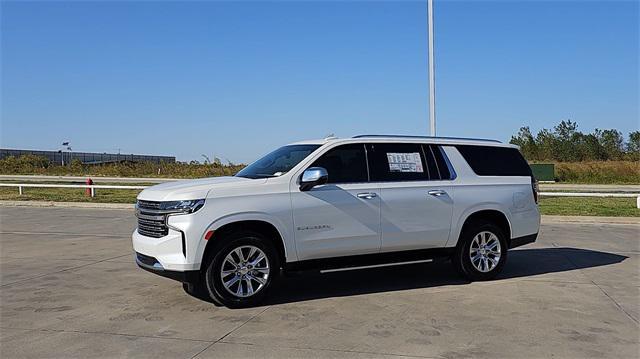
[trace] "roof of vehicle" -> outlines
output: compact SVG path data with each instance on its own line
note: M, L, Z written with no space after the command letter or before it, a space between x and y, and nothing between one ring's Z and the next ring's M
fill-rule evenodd
M409 142L432 143L456 145L480 145L489 146L512 147L518 147L510 144L503 143L497 140L488 139L453 137L422 136L408 135L358 135L350 138L338 138L333 136L322 139L315 139L295 142L294 144L312 144L321 145L336 142L362 142L362 140L393 142Z

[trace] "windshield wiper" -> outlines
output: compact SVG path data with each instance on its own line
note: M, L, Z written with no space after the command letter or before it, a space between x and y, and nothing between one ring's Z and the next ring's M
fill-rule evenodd
M253 174L249 175L236 175L237 177L241 177L245 178L254 179L269 178L278 177L278 176L267 174Z

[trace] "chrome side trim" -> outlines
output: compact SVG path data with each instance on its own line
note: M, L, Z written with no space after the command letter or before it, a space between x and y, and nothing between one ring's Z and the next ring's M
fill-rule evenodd
M423 260L419 260L402 262L392 263L388 263L373 265L361 266L351 267L339 268L322 270L319 272L323 274L326 273L337 272L355 270L371 268L385 267L392 266L412 264L423 263L433 262L433 259L427 259Z

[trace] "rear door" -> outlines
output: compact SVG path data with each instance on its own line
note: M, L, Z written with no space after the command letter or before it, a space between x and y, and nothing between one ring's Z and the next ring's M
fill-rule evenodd
M380 188L381 224L382 239L381 252L443 247L448 239L451 223L453 204L451 193L451 171L438 146L405 143L373 143L367 145L371 181Z
M378 252L381 244L380 221L380 196L379 189L368 181L367 161L364 144L347 144L332 148L325 153L309 167L322 167L327 170L329 179L326 185L317 186L308 191L300 191L298 185L292 186L291 191L296 247L299 259L308 259L374 253Z

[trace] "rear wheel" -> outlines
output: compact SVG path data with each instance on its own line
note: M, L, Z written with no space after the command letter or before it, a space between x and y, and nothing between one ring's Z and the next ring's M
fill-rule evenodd
M240 232L229 235L216 253L206 269L205 276L206 287L211 297L216 301L228 307L244 307L256 305L263 299L279 270L279 260L275 249L271 242L262 235L254 232Z
M506 239L500 228L491 222L483 221L478 221L466 226L460 237L460 242L457 247L453 262L457 270L467 278L473 281L493 279L502 270L507 258L507 244Z

